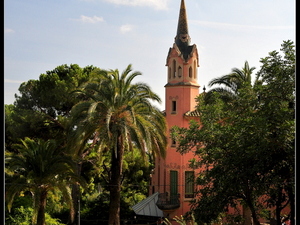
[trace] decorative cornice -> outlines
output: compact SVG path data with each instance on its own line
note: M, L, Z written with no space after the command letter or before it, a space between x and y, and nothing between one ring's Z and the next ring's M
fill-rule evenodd
M176 83L168 83L163 87L178 86L191 86L199 88L200 86L200 85L190 82L178 82Z
M164 167L167 169L175 170L179 170L182 169L191 171L192 167L191 168L189 163L186 163L186 165L182 165L175 163L170 163L168 164L164 164Z

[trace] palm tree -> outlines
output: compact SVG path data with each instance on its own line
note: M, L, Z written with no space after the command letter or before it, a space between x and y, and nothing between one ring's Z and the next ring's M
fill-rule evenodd
M158 154L164 157L167 140L166 135L166 124L164 116L157 107L153 106L152 102L161 102L159 96L154 93L147 84L141 83L132 84L132 80L142 73L138 72L133 72L130 64L120 75L119 70L103 70L95 77L83 87L80 93L85 93L87 100L80 103L74 106L71 113L76 125L77 143L76 145L79 152L88 141L93 137L93 143L97 143L101 152L111 151L111 163L109 185L110 197L109 224L120 225L119 211L120 207L120 198L123 156L125 151L129 151L136 147L141 151L143 157L147 151L151 151L154 155Z
M61 154L62 152L61 146L54 140L48 140L46 141L39 139L35 141L27 137L23 140L21 140L22 143L15 146L19 153L7 153L6 160L6 171L9 176L10 173L13 179L10 179L10 183L6 183L6 197L8 210L10 211L15 196L22 191L30 191L33 196L33 205L34 211L33 220L33 224L41 225L45 225L45 210L47 199L47 195L49 191L60 190L63 195L65 200L69 204L71 212L73 210L69 184L72 182L81 182L80 178L78 178L74 172L76 168L74 162L68 157Z
M236 98L241 88L251 85L251 77L252 73L255 68L256 67L249 67L248 61L245 61L244 67L242 69L234 68L232 69L231 73L211 80L208 85L210 87L217 85L219 85L218 87L211 89L206 93L205 98L205 102L209 102L213 101L213 93L219 93L221 98L225 101L229 101L232 99Z

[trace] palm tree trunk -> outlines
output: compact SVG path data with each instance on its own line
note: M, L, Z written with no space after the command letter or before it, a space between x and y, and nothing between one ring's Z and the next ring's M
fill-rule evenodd
M72 184L71 187L71 193L73 205L73 209L70 209L70 211L67 225L73 225L77 224L78 206L78 196L79 188L78 184Z
M112 152L111 167L111 173L110 186L109 191L110 189L110 195L109 216L109 225L120 225L120 199L121 183L122 165L124 150L122 146L122 141L118 139L118 144L116 153L115 155L115 151Z
M47 195L47 190L43 189L40 194L39 198L40 198L37 217L37 223L35 224L40 225L45 225L45 211Z
M74 185L73 183L71 187L72 189L71 193L73 204L73 208L70 209L69 217L68 222L67 224L72 225L78 224L79 212L80 193L80 189L78 184L76 182ZM80 176L81 174L82 163L80 161L77 165L77 175Z

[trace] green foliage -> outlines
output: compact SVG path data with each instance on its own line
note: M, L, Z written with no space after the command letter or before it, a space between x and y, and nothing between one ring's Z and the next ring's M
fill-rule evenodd
M145 158L141 157L137 148L132 150L134 151L125 153L123 167L123 175L124 179L122 183L122 195L123 197L127 196L125 201L126 201L132 205L136 204L142 200L147 196L149 190L148 189L150 181L150 177L151 171L153 167L153 162L150 162L150 157L147 153Z
M45 216L45 225L66 225L62 223L61 223L59 219L55 218L53 218L49 215L51 214L46 213Z
M74 155L80 156L87 143L91 141L98 147L99 153L105 154L109 151L110 157L109 164L106 168L110 194L110 206L111 210L110 214L110 223L118 223L118 210L120 199L120 189L122 173L122 168L124 153L135 148L139 150L141 156L145 157L147 151L151 151L151 154L158 154L164 156L167 139L165 134L166 124L164 116L156 107L152 105L152 101L160 102L159 96L153 92L149 86L143 83L132 84L133 79L142 74L139 72L133 72L131 66L130 64L121 74L118 70L101 71L94 77L77 90L77 94L84 96L85 100L80 102L73 107L71 115L73 120L73 125L76 129L74 137L74 141L70 142Z
M139 149L143 156L147 157L145 153L145 140L150 139L146 147L152 151L163 155L166 142L164 135L165 125L164 117L159 110L152 106L151 101L160 101L159 97L144 83L131 84L134 77L139 76L139 72L131 72L131 64L121 75L117 70L105 71L92 66L81 68L75 64L58 66L54 70L41 74L38 80L30 80L21 84L19 88L20 94L15 96L16 100L14 105L5 105L5 145L7 157L13 157L19 155L19 150L14 147L23 143L19 140L30 138L34 140L41 139L47 141L52 138L65 147L59 151L72 157L70 160L77 163L76 173L88 181L87 189L83 190L93 199L99 183L104 178L99 175L103 173L103 159L107 158L102 156L112 149L104 141L111 139L110 133L108 138L102 138L101 133L88 133L84 126L88 125L93 129L96 122L89 119L85 125L81 120L85 117L84 113L77 117L75 105L90 103L92 99L97 99L99 92L102 101L106 98L107 102L116 100L114 106L110 109L116 109L115 113L121 113L119 109L131 112L127 115L135 116L134 120L128 119L132 125L126 134L126 151L135 148ZM136 164L128 159L124 165L124 195L121 200L128 206L145 197L148 179L144 178L149 175L150 168L142 165L148 161L141 160L135 152ZM6 169L6 181L8 185L13 187L7 197L12 201L14 194L23 188L32 190L34 182L31 176L39 170L31 170L38 167L30 167L24 171L31 171L28 176L19 167L17 175L13 170ZM66 194L70 193L70 182L62 183L68 190L63 191L56 188L47 191L47 204L46 211L50 213L64 214L70 199ZM72 185L73 203L76 213L78 208L76 197L78 188ZM105 118L110 115L102 104L99 110ZM87 132L85 137L79 135L79 139L72 139L77 133L84 134L82 131ZM129 186L130 180L140 186ZM114 100L110 98L114 92L118 96ZM141 131L134 134L133 130L139 127ZM108 131L115 135L115 128ZM44 167L52 167L45 161ZM99 84L98 94L94 87ZM111 116L111 121L118 117ZM110 171L110 163L106 165ZM128 134L133 135L127 140ZM13 186L16 182L20 185ZM129 111L135 107L134 111ZM142 192L138 189L142 187ZM138 96L142 98L133 98Z
M16 197L13 206L12 210L9 212L6 206L5 210L5 224L31 224L33 211L32 206L32 198L30 194L28 193L21 192L19 196Z
M133 148L132 142L134 146L141 150L141 154L144 155L146 149L153 151L153 154L159 154L164 155L164 148L166 144L165 131L165 119L160 111L156 107L152 105L152 101L160 102L161 101L158 95L152 92L151 88L147 84L141 83L132 84L132 80L142 74L139 72L133 72L130 64L120 75L119 70L112 70L108 71L102 70L90 80L77 90L78 94L84 96L85 101L80 102L72 108L72 116L74 124L77 128L77 138L78 148L82 148L91 137L99 142L99 149L103 151L112 150L116 152L119 135L124 135L123 140L124 144L123 148L129 149Z
M15 208L13 213L6 213L5 220L5 224L12 225L28 225L32 223L32 222L33 209L30 207L19 206L21 207Z
M291 220L294 221L295 216L294 212L295 208L295 74L295 54L294 43L288 40L283 42L281 52L273 51L269 53L269 56L261 59L262 67L256 76L262 80L262 85L257 88L258 95L261 103L259 107L259 116L263 117L268 131L263 137L268 141L265 146L266 153L265 166L270 169L266 177L265 182L273 185L266 189L266 193L270 198L266 201L268 205L276 207L276 219L280 221L281 211L285 206L283 202L289 201L291 216Z
M72 91L78 87L82 83L87 81L91 75L97 68L92 66L88 66L84 68L80 68L77 64L72 64L69 66L65 64L55 68L55 69L51 71L47 71L46 73L39 76L39 80L30 80L21 84L19 89L21 96L16 95L16 105L21 108L29 109L43 113L53 118L55 118L60 115L67 115L71 109L73 105L77 103L80 99L75 98L71 94Z
M53 70L40 75L38 80L30 80L21 84L19 88L20 95L15 95L16 99L13 105L5 106L5 138L6 150L13 151L11 145L26 137L35 138L40 138L45 140L52 139L57 139L66 140L66 132L68 128L66 123L71 109L77 102L81 100L81 96L73 95L72 92L76 89L99 69L92 66L88 66L84 68L80 68L77 64L71 64L70 66L66 65L62 65L57 67Z
M44 220L44 216L46 201L48 193L52 191L55 195L54 189L58 189L66 202L72 207L69 184L73 182L80 182L84 184L82 180L74 173L76 169L74 162L68 157L62 154L63 150L59 144L53 140L44 141L40 139L36 141L29 138L25 138L22 143L15 146L18 153L7 153L5 158L7 172L6 193L6 201L8 210L10 211L15 197L17 195L22 191L30 191L34 197L33 206L34 211L33 212L34 222L36 219L38 224Z
M67 209L69 208L69 203L65 200L64 195L58 188L53 188L55 189L49 190L47 197L47 203L45 211L51 215L57 214L63 212Z
M97 193L97 197L93 199L83 198L82 201L82 205L81 218L84 220L94 220L99 219L108 220L108 216L109 216L108 212L109 206L109 194L106 190L105 192L99 193Z
M219 98L227 102L232 100L238 97L239 92L241 89L252 85L252 83L251 76L256 67L250 67L248 63L248 61L245 61L244 67L242 69L234 68L232 69L231 73L228 74L217 78L212 79L209 83L210 88L211 87L217 85L219 85L218 86L211 89L206 93L205 98L205 102L208 103L212 103L215 101L214 96L215 93L219 93ZM256 80L255 83L257 82Z
M98 193L96 198L83 198L82 203L81 201L82 206L81 217L82 221L94 221L92 222L98 221L107 222L109 218L109 193L108 191L104 191L100 193ZM132 218L134 214L133 210L131 209L132 203L127 201L129 200L123 195L121 195L120 204L120 217L122 220L127 219L132 219Z
M131 207L147 197L151 170L153 167L153 163L149 155L146 155L146 158L140 157L139 149L133 149L133 152L125 152L123 163L123 175L120 204L120 219L132 219L133 212ZM109 198L109 183L104 181L108 179L108 174L106 169L110 167L109 160L111 156L108 153L102 156L102 161L106 168L100 172L102 179L95 179L92 183L93 188L86 189L82 196L81 207L81 218L86 221L97 220L108 220Z
M193 213L191 216L191 220L189 220L185 219L182 215L180 216L176 216L172 219L175 221L179 224L182 225L197 225L197 221L196 223ZM172 225L172 224L168 218L165 218L163 221L164 224L168 225Z
M32 220L33 212L34 211L32 207L25 207L21 205L20 207L16 208L15 208L13 213L7 213L5 219L5 224L10 225L30 225L32 224ZM61 223L59 219L53 218L47 213L45 213L45 225L63 225L65 224Z
M76 64L67 65L65 64L54 68L56 69L47 72L40 75L38 80L30 80L21 84L19 88L20 94L15 96L16 98L14 105L5 106L5 124L6 128L5 137L5 143L6 151L17 153L13 144L20 144L20 139L29 138L35 139L39 138L45 140L53 139L65 146L69 139L68 136L73 134L73 127L70 126L70 110L75 104L83 99L80 95L73 93L77 88L93 76L100 69L93 66L88 66L81 68ZM46 207L48 211L63 210L51 202L56 200L50 192L49 193L51 198L48 199L50 204ZM63 153L70 153L66 148ZM89 171L83 171L87 174ZM64 204L59 204L64 207Z

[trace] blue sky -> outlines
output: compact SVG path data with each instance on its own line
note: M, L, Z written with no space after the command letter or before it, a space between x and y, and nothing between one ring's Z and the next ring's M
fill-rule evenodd
M164 110L165 85L167 80L167 69L165 65L168 51L173 44L177 29L180 0L4 0L4 104L12 104L15 100L14 95L22 82L32 79L39 79L39 75L53 69L62 64L77 64L81 67L91 65L106 69L118 69L122 71L131 63L134 71L140 71L143 75L134 80L147 83L162 99L162 104L158 106ZM185 0L191 44L197 44L199 56L198 81L201 93L211 79L227 74L235 67L242 68L246 60L255 67L254 74L260 67L259 59L266 57L270 51L279 50L283 40L291 40L295 42L295 0Z

